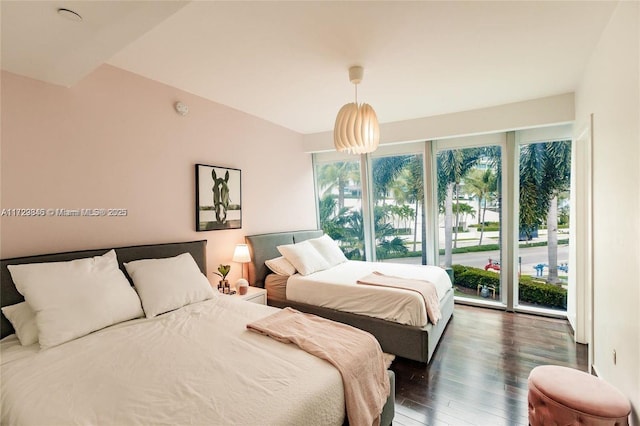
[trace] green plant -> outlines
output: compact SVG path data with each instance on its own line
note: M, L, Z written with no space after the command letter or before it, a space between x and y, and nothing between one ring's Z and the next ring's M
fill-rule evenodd
M218 272L214 272L214 273L222 278L222 280L226 280L226 276L229 274L231 267L230 265L226 265L220 264L218 267Z

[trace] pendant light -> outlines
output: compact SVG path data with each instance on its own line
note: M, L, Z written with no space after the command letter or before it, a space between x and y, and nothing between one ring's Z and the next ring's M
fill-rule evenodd
M361 154L373 152L377 149L380 137L378 120L375 112L371 106L365 103L358 105L357 96L357 86L362 80L364 72L362 66L354 66L349 69L349 79L355 86L355 102L346 104L340 109L336 118L334 129L334 142L335 148L339 151L346 151L352 154Z

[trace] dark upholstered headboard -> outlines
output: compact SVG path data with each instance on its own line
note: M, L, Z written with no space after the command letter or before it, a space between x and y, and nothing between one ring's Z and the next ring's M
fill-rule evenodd
M251 285L264 288L264 278L268 275L269 271L264 261L281 256L276 246L280 245L298 243L305 240L322 236L323 230L305 230L299 231L272 233L246 236L245 239L249 247L251 258L251 262L249 268L249 281Z
M173 257L186 252L191 254L202 272L206 275L206 240L199 241L144 245L115 248L120 268L130 280L122 263L141 259ZM15 304L24 301L23 297L17 290L12 280L7 265L67 261L103 255L112 248L88 250L32 256L0 260L0 303L2 307ZM14 332L13 327L2 313L0 321L1 338Z

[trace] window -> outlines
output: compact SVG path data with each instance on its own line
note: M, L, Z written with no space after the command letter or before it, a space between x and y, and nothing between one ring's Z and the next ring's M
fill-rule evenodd
M518 164L519 168L519 231L518 260L519 284L516 305L522 308L556 310L566 313L569 264L569 212L571 169L571 140L527 143L519 144Z
M375 254L377 260L398 261L404 259L411 263L422 263L422 248L424 197L424 164L422 154L398 154L382 155L377 153L372 155L371 164L375 242Z
M432 141L382 146L372 154L358 156L336 153L313 154L318 207L318 222L324 231L336 240L349 259L440 265L448 270L453 278L457 301L555 315L566 315L568 277L571 272L568 256L571 237L569 233L571 164L571 125Z
M323 159L314 154L314 173L316 185L318 219L320 226L326 234L330 236L339 243L347 258L354 260L365 260L364 233L362 215L362 190L360 174L360 157L343 157L332 155L325 155Z
M452 269L455 281L456 275L455 296L462 299L473 299L484 302L498 302L502 301L501 282L501 193L500 189L502 157L502 151L499 145L487 145L477 147L442 149L437 152L436 159L439 224L439 266Z

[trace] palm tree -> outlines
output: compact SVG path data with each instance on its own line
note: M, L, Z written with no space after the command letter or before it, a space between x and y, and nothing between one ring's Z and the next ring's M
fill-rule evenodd
M324 232L336 241L342 241L344 232L343 223L344 217L350 209L345 207L341 209L336 209L336 199L330 194L326 194L319 200L318 204L320 225Z
M569 140L552 142L528 144L521 147L520 158L520 227L526 234L546 220L547 226L547 239L549 272L547 280L551 283L558 283L557 254L557 199L560 193L569 189L570 181L570 164L571 144Z
M399 206L400 217L403 221L402 225L403 228L408 229L413 221L415 225L415 217L417 214L417 210L406 204L401 205L403 206Z
M399 254L404 254L408 252L408 250L405 246L403 240L395 235L396 231L392 225L387 220L386 212L384 206L374 206L374 213L375 237L376 256L377 260L381 260L389 258Z
M467 148L465 149L444 150L439 152L437 156L438 184L438 193L440 202L444 201L445 221L445 266L450 267L452 263L453 202L453 197L454 191L456 192L461 181L477 163L480 158L481 150L476 148ZM458 221L456 217L456 244L457 242L457 223Z
M545 148L543 143L535 143L522 146L520 152L520 191L519 200L520 214L519 223L520 233L525 235L527 242L531 239L533 233L542 223L548 209L549 201L549 194L544 192L543 183L543 173L545 157Z
M402 221L401 213L401 209L399 205L391 205L390 207L389 205L389 210L394 226L394 227L398 229L402 227L401 221Z
M454 204L453 209L454 213L458 216L462 215L463 220L462 221L464 224L466 221L467 216L471 216L473 218L477 217L476 216L476 211L471 205L464 203L459 203L455 205Z
M374 194L376 200L382 200L382 205L385 204L390 185L396 179L410 159L412 157L408 155L402 155L400 156L395 156L377 157L372 160L372 170Z
M413 219L414 215L414 209L405 203L404 196L404 191L401 195L401 197L394 195L394 199L397 204L390 206L389 210L392 216L395 221L395 229L404 229L408 228L409 224L408 222Z
M376 256L381 259L388 258L392 253L397 252L407 251L402 241L399 237L395 237L391 242L386 238L390 236L395 236L396 232L392 224L387 221L390 212L390 206L385 203L391 188L395 189L396 201L401 201L404 196L404 191L398 191L399 177L411 157L407 155L401 155L399 156L389 156L373 158L372 163L372 171L374 198L375 202L374 209L374 228L376 236ZM380 200L382 205L377 205Z
M416 251L417 242L418 216L423 209L424 192L423 175L423 163L422 156L418 155L410 155L408 161L390 186L392 192L396 203L402 204L400 209L401 217L413 220L413 251ZM415 203L413 208L404 203ZM422 221L423 228L427 225Z
M341 247L347 258L354 260L366 260L364 248L364 230L361 210L354 210L350 209L341 217L340 221L343 231L341 241ZM395 237L395 231L392 225L386 221L386 216L380 205L374 208L374 220L376 232L375 238L376 256L380 259L388 258L398 254L406 254L408 251L403 242L399 237Z
M349 209L340 219L340 223L342 230L341 247L346 257L352 260L366 260L364 249L364 229L363 225L362 214L360 210Z
M345 202L345 187L351 182L356 183L360 182L359 162L355 161L344 161L342 162L336 162L320 165L318 168L318 185L322 192L322 196L331 194L335 188L338 193L338 203L337 207L340 209L344 208Z
M480 236L478 245L482 245L483 236L485 224L485 218L487 206L487 202L491 195L497 191L497 178L491 167L484 170L476 169L472 170L465 180L465 186L478 200L478 213L478 224L480 227Z
M398 237L394 237L390 239L386 238L381 239L379 243L377 243L376 248L376 256L378 260L388 259L402 255L408 252L408 250L404 244L403 240Z
M495 189L489 193L491 199L495 200L496 210L500 213L502 204L502 191L501 187L502 183L502 148L496 145L492 146L480 147L483 159L486 161L487 166L493 170L495 174ZM502 245L502 233L499 233L499 244ZM483 225L482 229L484 230L484 215L483 218Z
M414 215L413 251L415 252L417 243L418 217L420 211L424 212L424 200L423 163L422 156L414 155L408 165L407 170L407 189L408 201L416 203L414 209L408 208L409 211L413 210ZM422 234L426 233L426 224L423 217L422 224ZM423 263L426 263L426 254L423 249Z
M568 190L570 186L570 167L571 145L571 141L559 141L546 144L546 155L544 179L546 189L550 195L550 201L546 219L547 225L547 232L548 244L547 242L549 266L548 282L555 284L559 283L558 272L557 246L558 212L558 200L560 193Z

